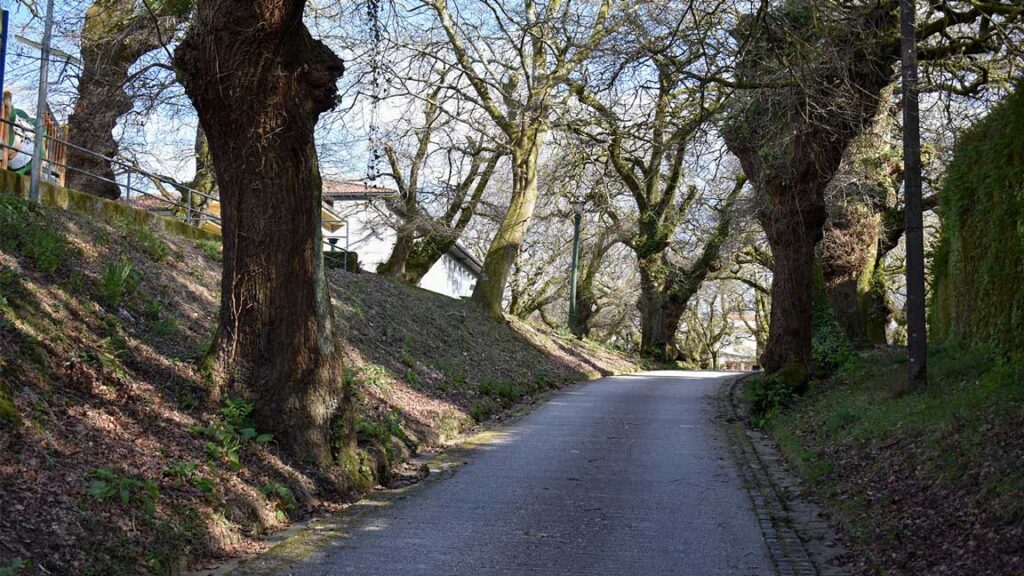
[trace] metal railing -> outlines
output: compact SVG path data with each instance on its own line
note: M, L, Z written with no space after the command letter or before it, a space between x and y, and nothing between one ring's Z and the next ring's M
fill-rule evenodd
M59 167L63 176L69 170L98 180L116 185L124 193L117 199L131 205L132 194L155 199L161 203L160 207L169 211L171 216L178 218L191 225L200 226L205 222L221 227L221 217L193 204L193 198L198 197L210 202L220 202L218 197L192 188L179 182L143 169L124 159L103 155L47 133L43 138L54 144L75 150L93 158L110 164L115 170L115 178L111 179L69 164L66 153L57 155L60 159L44 158L41 173L45 175L54 173L53 166ZM337 237L322 238L324 258L348 271L350 267L349 233L347 221L343 220L345 247L339 250ZM153 188L157 188L156 182L169 186L181 196L180 201L173 200L162 193L158 193L139 187L139 182L150 182ZM0 124L6 125L6 130L16 130L34 137L34 127L13 123L5 116L0 119ZM0 142L0 155L5 150L23 151L7 143L4 137ZM123 176L123 181L118 181L117 175ZM63 185L63 178L56 184Z
M43 137L51 143L72 149L85 155L108 164L114 169L115 175L114 179L85 170L67 163L65 154L63 161L44 159L41 172L45 175L54 173L54 165L65 173L69 170L103 182L114 184L122 191L122 198L127 203L131 203L133 193L138 197L146 197L155 199L174 213L174 209L179 209L183 220L187 223L198 225L205 221L220 225L221 221L218 216L196 205L192 200L196 197L211 201L219 201L216 196L202 192L169 178L155 174L123 159L104 155L87 149L60 138L47 134ZM34 128L12 122L6 118L1 118L0 122L7 125L9 130L15 130L35 138ZM159 193L154 193L153 188L158 187L152 182L159 182L172 188L181 196L177 201ZM23 151L9 144L5 140L0 143L0 148L7 150ZM141 182L150 182L153 187L148 189L140 187ZM123 176L123 181L118 181L117 175Z

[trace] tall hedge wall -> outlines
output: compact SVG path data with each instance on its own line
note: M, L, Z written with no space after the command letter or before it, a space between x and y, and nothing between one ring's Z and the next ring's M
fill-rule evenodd
M948 170L941 194L941 235L933 262L934 288L930 319L933 340L970 345L988 345L1013 356L1024 356L1024 86L1018 86L1018 90L963 136Z

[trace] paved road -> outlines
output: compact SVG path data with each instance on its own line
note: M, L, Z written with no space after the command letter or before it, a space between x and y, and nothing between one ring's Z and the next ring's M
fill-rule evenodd
M369 575L618 575L759 576L773 573L762 535L716 422L714 398L724 374L689 372L656 372L597 380L557 396L509 429L501 439L472 457L451 476L367 515L351 528L349 537L328 548L322 558L284 573L304 576L352 574Z

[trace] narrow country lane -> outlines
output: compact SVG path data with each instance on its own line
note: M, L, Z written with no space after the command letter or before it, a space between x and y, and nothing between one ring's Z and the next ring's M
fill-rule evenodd
M371 575L630 575L752 576L773 574L766 546L715 415L715 396L728 374L668 371L606 378L558 394L471 457L453 475L362 516L342 537L281 573L305 576L346 574Z

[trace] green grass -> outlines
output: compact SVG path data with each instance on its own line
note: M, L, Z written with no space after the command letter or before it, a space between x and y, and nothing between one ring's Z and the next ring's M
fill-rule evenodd
M217 240L199 240L197 243L198 248L214 261L221 262L223 258L222 243Z
M1019 454L1006 456L991 440L994 430L998 438L1012 438L1024 410L1024 366L1001 361L997 354L938 347L929 356L929 388L899 397L893 392L906 374L905 353L891 349L856 357L827 382L815 384L805 396L795 400L791 407L768 415L762 424L797 471L808 483L840 528L862 547L900 546L896 528L889 516L900 511L898 502L889 502L888 486L899 486L900 479L891 479L879 459L898 457L899 467L923 478L938 491L972 494L966 505L1011 523L1024 522L1024 505L1018 495L1024 494L1024 475L1019 474ZM981 474L981 486L970 483Z
M129 244L143 253L155 262L160 262L170 255L171 249L169 245L163 240L159 236L150 226L144 223L131 220L124 220L119 223L124 227Z
M62 231L54 229L53 224L41 214L39 208L29 204L26 200L4 194L0 196L0 250L25 258L36 269L47 274L54 274L64 262L68 251L67 242Z

